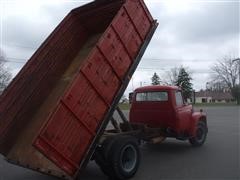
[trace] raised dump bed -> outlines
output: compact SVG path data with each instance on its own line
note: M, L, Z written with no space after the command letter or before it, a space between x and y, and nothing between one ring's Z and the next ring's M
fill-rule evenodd
M75 178L81 169L88 161L93 153L97 143L113 113L119 100L127 86L157 26L142 0L98 0L81 7L72 10L39 48L3 93L0 100L0 152L11 162L48 174L69 179Z

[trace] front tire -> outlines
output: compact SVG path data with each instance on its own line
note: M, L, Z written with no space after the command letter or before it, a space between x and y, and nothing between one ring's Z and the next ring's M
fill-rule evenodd
M189 141L191 145L192 143L192 146L197 147L201 146L205 143L207 136L208 129L207 128L207 124L205 122L201 121L199 121L197 125L197 129L196 134L195 136L190 138Z

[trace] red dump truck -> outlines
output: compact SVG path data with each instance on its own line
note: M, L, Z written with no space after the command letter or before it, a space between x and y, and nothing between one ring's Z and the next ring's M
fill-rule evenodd
M105 174L114 179L124 179L131 178L137 171L140 161L139 145L143 142L148 143L160 143L167 138L175 138L179 140L189 140L190 144L195 147L201 147L206 141L208 131L206 114L202 110L199 112L195 112L192 106L184 102L181 88L173 86L148 86L137 88L132 95L131 100L131 105L129 119L128 122L123 113L117 108L119 114L123 121L119 124L112 118L112 123L115 128L111 130L106 130L101 137L94 154L93 158Z
M97 159L101 158L96 151L102 144L104 138L103 133L108 123L112 118L113 113L131 78L157 26L157 22L151 16L143 0L97 0L93 2L72 10L43 43L13 80L0 97L0 152L9 162L44 173L67 179L75 179L91 158ZM122 172L114 171L113 176L119 179L128 178L134 175L137 166ZM136 146L136 142L130 139L130 146Z
M202 112L193 112L192 106L184 103L181 94L181 89L177 87L150 86L136 89L133 95L132 104L130 112L130 122L126 119L123 113L117 106L147 46L151 39L158 24L151 16L142 0L96 0L96 1L72 10L35 53L3 93L0 98L0 152L10 162L43 173L66 179L76 179L81 171L90 160L95 160L105 174L115 180L129 179L137 172L140 161L140 155L139 146L142 141L153 143L161 142L167 137L172 137L182 140L189 140L192 145L201 146L205 141L207 133L207 126L206 115ZM113 117L115 109L119 114L123 123L118 123ZM115 129L105 129L110 121Z

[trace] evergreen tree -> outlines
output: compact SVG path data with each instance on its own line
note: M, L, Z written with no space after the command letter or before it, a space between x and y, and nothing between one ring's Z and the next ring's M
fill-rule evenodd
M181 67L179 71L179 74L177 80L176 85L182 88L183 96L186 101L188 99L186 98L191 98L192 93L193 89L192 86L193 84L191 82L192 79L190 75L185 69L184 67Z
M157 74L156 72L155 72L152 77L151 79L152 81L152 85L160 85L160 78Z

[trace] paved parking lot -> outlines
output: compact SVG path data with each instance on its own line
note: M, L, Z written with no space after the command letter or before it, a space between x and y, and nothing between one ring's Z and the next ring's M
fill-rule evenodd
M133 180L144 180L179 179L234 179L240 179L240 141L239 137L240 133L240 106L228 106L226 107L204 107L204 108L208 115L208 120L209 132L207 142L203 147L197 148L192 148L188 142L183 142L172 139L167 139L164 143L157 145L146 145L142 146L142 160L140 168ZM56 178L47 176L6 163L0 155L0 180L56 180ZM107 176L104 176L94 162L90 162L88 166L79 178L81 180L107 180Z

